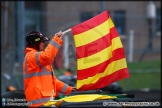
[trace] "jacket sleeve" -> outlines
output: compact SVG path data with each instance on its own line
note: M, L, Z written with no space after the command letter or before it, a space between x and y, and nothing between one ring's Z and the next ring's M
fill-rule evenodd
M59 93L63 93L67 95L72 91L72 87L61 81L57 79L56 80L56 87L57 95Z
M39 67L40 66L44 66L49 65L54 61L54 57L55 57L59 49L62 45L63 43L63 39L62 41L59 37L55 36L51 39L51 40L47 46L44 51L38 52L36 54L36 61Z

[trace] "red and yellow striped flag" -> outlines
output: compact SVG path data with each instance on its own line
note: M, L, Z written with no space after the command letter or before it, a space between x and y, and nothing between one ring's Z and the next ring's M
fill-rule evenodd
M90 19L71 28L73 36L76 49L77 63L77 80L76 87L78 91L89 90L93 90L105 87L109 85L114 82L115 82L124 78L128 78L129 76L124 49L121 42L119 35L115 26L111 19L109 14L108 13L108 9L100 14Z

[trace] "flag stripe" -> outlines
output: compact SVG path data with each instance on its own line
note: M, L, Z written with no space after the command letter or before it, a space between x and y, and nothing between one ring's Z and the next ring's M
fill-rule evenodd
M94 84L100 79L98 78L104 77L113 73L116 71L121 70L119 69L127 68L126 59L125 58L118 60L114 61L110 64L108 65L104 72L96 74L95 76L87 78L88 79L78 80L77 81L77 88L79 88L85 84Z
M80 80L85 79L89 77L92 77L98 73L100 73L104 72L104 71L108 65L112 62L120 59L125 58L124 51L124 49L123 48L119 48L115 50L112 52L113 57L108 60L96 66L89 68L81 70L78 70L77 73L77 79Z
M101 24L107 20L109 17L107 9L106 11L101 14L99 14L99 15L92 18L84 22L82 22L82 23L75 26L71 28L72 30L73 36L77 35L78 34L82 33L91 29Z
M72 29L73 37L76 49L77 63L77 81L76 86L77 90L93 90L98 88L102 88L112 83L122 79L124 78L128 78L129 76L126 60L124 52L124 49L122 44L118 33L116 28L109 15L107 10L100 14L82 23L71 28Z
M110 18L101 24L89 30L79 34L75 35L74 34L74 38L75 46L77 47L85 45L94 41L101 38L107 34L109 34L110 30L110 28L113 28L114 26L114 25L111 20L111 18ZM83 40L85 41L80 41Z
M101 78L94 84L86 84L79 88L77 88L78 91L91 90L102 88L107 86L114 82L118 81L124 78L129 78L130 77L128 71L128 69L127 68L123 68L123 69L117 71L112 74L106 76Z
M95 41L90 43L83 46L77 47L76 49L76 53L77 59L82 58L95 54L95 53L100 51L109 46L110 46L111 42L112 39L118 36L118 33L115 27L114 27L110 29L110 33L105 36L104 36L101 38Z
M79 59L77 59L77 66L78 70L80 70L92 67L102 63L105 61L106 61L112 57L112 55L113 54L109 53L116 49L123 47L121 42L120 37L117 37L112 39L112 43L111 46L108 47L99 52L87 57Z

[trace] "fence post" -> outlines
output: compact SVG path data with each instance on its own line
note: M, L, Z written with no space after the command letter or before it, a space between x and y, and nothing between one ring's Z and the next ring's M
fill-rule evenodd
M24 89L23 76L23 71L21 66L23 62L24 56L25 42L25 33L24 35L25 29L25 22L23 21L25 21L24 17L25 19L24 15L25 9L24 5L25 7L25 2L23 1L18 1L17 4L18 12L17 19L18 17L17 21L18 20L17 24L18 28L18 55L19 59L18 57L19 67L19 85L18 89Z
M68 46L68 37L69 39L68 35L65 35L64 38L64 50L63 48L64 54L63 53L64 59L64 66L65 68L69 68L69 60L68 49L69 51Z
M133 53L134 47L133 49L134 45L133 47L134 41L134 31L132 30L130 30L129 38L128 43L129 48L128 53L128 62L133 62Z

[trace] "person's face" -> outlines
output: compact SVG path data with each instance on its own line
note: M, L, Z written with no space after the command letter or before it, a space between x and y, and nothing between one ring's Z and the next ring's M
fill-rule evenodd
M41 51L45 48L44 47L45 42L41 42L39 46L40 47L40 51Z

